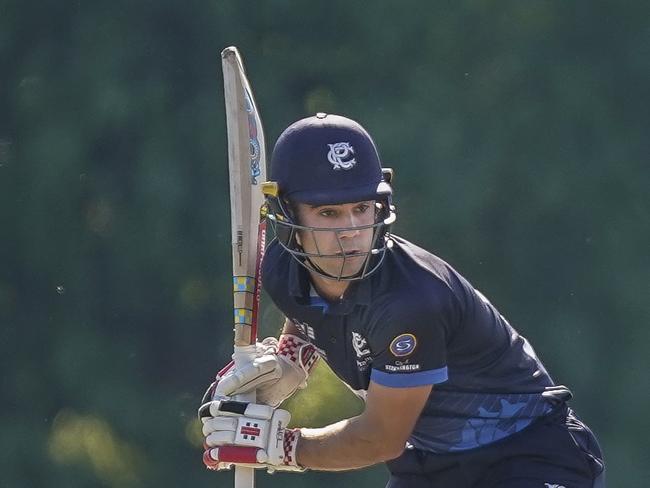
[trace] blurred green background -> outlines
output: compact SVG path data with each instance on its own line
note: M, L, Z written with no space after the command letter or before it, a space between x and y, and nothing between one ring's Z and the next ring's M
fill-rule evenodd
M532 343L556 380L573 387L573 406L600 436L609 466L610 488L649 487L650 385L649 379L650 155L650 7L647 1L440 1L150 1L0 1L0 487L119 487L232 486L232 474L207 472L203 467L195 412L205 386L231 353L229 211L225 117L219 52L229 44L240 47L261 110L269 147L287 124L320 110L357 118L373 134L386 165L395 168L399 217L395 231L445 258L482 290ZM361 405L321 367L308 390L290 404L297 424L320 425L359 411ZM377 467L356 472L258 475L258 486L383 486L387 471ZM266 301L262 316L265 335L278 332L280 316Z

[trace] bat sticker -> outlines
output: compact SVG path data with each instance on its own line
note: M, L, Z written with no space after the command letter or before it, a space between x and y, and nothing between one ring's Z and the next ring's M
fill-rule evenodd
M254 107L251 98L250 93L246 89L244 90L246 106L246 111L248 115L248 120L250 136L250 155L251 161L250 165L251 171L251 184L256 185L258 184L257 178L261 175L260 162L260 144L258 138L258 133Z

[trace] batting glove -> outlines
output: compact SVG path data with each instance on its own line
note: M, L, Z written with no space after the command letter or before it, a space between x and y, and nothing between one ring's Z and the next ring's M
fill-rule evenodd
M277 409L265 405L228 400L216 400L205 404L198 411L203 423L204 447L203 461L208 469L217 470L229 469L233 466L244 466L259 469L266 469L270 472L279 471L301 472L306 469L296 463L296 449L299 437L299 431L286 428L290 419L290 414L287 410Z
M318 354L313 346L297 336L289 334L280 335L279 341L270 337L257 344L256 349L257 357L251 362L238 369L234 368L234 361L230 363L218 373L216 379L204 396L203 403L213 399L221 399L256 390L256 402L263 404L277 407L299 389L306 387L308 376L318 358Z
M202 399L201 404L202 405L217 398L217 396L223 397L228 396L221 393L218 396L215 391L217 386L225 376L234 374L235 363L234 359L237 353L236 351L231 358L234 358L217 373L214 381L210 385L205 392ZM255 355L256 359L271 354L277 354L277 339L270 337L255 344Z

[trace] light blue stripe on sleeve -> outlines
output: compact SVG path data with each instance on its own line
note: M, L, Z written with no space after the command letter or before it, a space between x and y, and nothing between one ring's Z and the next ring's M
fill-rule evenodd
M446 366L445 367L433 370L423 371L412 373L386 373L372 368L370 380L383 386L394 387L411 387L442 383L448 380L448 370Z

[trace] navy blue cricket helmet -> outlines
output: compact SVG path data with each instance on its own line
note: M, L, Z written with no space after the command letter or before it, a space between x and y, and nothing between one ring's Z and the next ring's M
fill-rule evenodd
M278 138L271 157L270 181L263 186L269 206L268 217L280 243L300 264L324 277L337 280L357 280L365 278L377 269L383 260L386 249L390 247L389 228L396 218L391 186L392 170L382 167L376 146L368 132L358 123L346 117L330 114L319 113L314 116L302 119L289 126ZM364 265L360 271L352 276L343 276L344 262L338 275L325 272L310 259L314 257L342 259L340 255L309 254L304 251L296 238L296 232L313 232L326 230L305 226L296 221L292 205L299 203L318 205L353 203L362 201L375 201L375 222L371 226L374 230L373 243L369 252L363 253L366 257ZM333 228L332 232L346 232L351 228Z
M271 179L277 182L283 197L291 201L312 204L327 204L348 203L379 198L392 193L390 185L385 181L378 152L372 138L362 126L353 120L337 115L320 113L315 116L302 119L289 126L276 141L271 160Z

